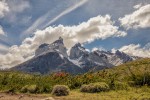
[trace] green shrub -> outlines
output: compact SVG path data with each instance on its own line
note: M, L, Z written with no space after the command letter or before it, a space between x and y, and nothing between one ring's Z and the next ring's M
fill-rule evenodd
M39 90L38 93L49 93L53 90L52 89L51 85L44 85L46 86L42 86Z
M37 85L27 85L23 87L22 86L21 91L23 93L27 93L25 92L33 93L37 93L39 89L38 89Z
M52 95L59 96L65 96L69 95L70 88L69 90L68 86L62 85L56 85L53 87L52 94Z
M128 88L129 87L127 83L117 81L115 82L114 83L114 87L112 87L112 89L117 90L127 90Z
M21 88L20 92L24 93L28 92L28 85L25 85L25 86Z
M75 89L81 87L82 82L81 84L81 82L75 82L77 81L73 82L70 84L68 84L69 88L71 89Z
M102 92L103 91L104 92L109 90L109 85L104 82L101 82L97 83L92 83L88 85L82 85L80 89L81 92L86 92L91 93Z
M37 93L38 89L37 85L32 85L28 86L28 87L27 89L29 93Z

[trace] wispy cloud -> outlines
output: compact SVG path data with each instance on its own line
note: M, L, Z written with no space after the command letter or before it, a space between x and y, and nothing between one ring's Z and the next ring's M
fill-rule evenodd
M66 9L59 14L48 22L45 21L50 20L47 18L51 16L49 15L52 13L48 12L44 15L38 18L28 29L23 32L24 34L28 34L32 33L36 30L40 28L43 28L41 29L45 28L59 19L65 15L73 11L86 3L88 0L81 0L81 1L70 7Z
M40 25L44 23L49 15L49 12L47 13L36 20L28 29L23 32L23 36L25 34L30 34L40 27Z
M47 23L43 28L47 27L48 26L56 21L63 16L73 11L87 2L89 0L81 0L81 1L73 6L68 8L57 16Z

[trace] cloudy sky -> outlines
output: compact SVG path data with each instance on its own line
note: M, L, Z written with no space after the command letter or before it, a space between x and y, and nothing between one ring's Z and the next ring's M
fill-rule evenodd
M57 39L60 36L64 38L65 45L68 49L78 42L82 43L88 50L97 49L114 50L118 49L131 55L145 57L150 57L150 0L0 0L0 62L0 67L10 67L22 62L34 56L34 51L40 44L45 43L50 43Z

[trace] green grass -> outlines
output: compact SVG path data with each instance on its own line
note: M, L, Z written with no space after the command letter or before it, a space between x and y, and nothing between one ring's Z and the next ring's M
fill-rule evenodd
M148 59L142 59L124 64L113 68L112 69L108 69L102 70L98 72L90 72L80 75L73 76L66 73L56 73L49 75L43 75L45 76L39 75L35 75L27 74L19 72L9 72L1 71L0 74L0 91L8 91L12 90L16 92L21 92L21 89L26 86L35 85L36 85L38 89L36 92L37 93L51 93L52 89L54 85L66 85L72 90L79 89L82 85L87 84L100 82L104 82L108 84L110 88L110 94L112 93L115 95L119 93L115 91L118 90L124 92L122 91L133 92L131 91L127 91L128 89L126 88L131 87L135 88L137 87L146 86L144 85L150 86L150 59L146 58ZM100 95L98 94L93 94L96 95ZM81 95L85 95L87 94L83 94ZM101 94L105 94L105 91L104 93ZM130 92L129 94L126 95L130 95ZM72 92L75 93L77 92Z
M144 91L144 88L130 88L129 90L125 90L111 91L107 92L93 93L82 93L78 91L80 90L75 90L71 91L71 92L69 96L59 97L53 97L60 100L150 100L150 88L147 88L147 91Z

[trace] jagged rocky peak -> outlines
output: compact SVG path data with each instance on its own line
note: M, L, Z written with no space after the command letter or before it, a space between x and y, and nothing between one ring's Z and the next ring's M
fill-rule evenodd
M94 53L92 54L96 55L100 57L104 57L107 58L106 53L102 51L98 50L94 51L90 54Z
M114 53L118 56L121 57L131 57L129 55L125 54L125 53L118 50Z
M82 47L81 43L77 43L72 47Z
M67 52L67 50L65 46L64 47L63 38L61 37L59 37L59 39L55 41L51 44L46 44L48 43L41 44L37 50L35 52L35 56L38 56L44 53L51 52L56 52L61 54L62 56L67 57L68 57L66 50Z
M58 37L60 38L52 43L55 44L63 44L64 46L63 39L62 37Z
M35 52L35 56L37 56L43 53L44 52L49 50L49 45L50 44L44 43L42 44L37 48Z
M50 46L51 50L52 49L60 54L62 54L60 55L67 58L68 57L67 50L67 49L64 44L63 39L62 37L59 37L59 39L53 42Z
M130 61L134 60L133 59L133 58L125 53L118 50L115 52L116 56L117 56L124 61L122 62L124 63Z
M77 43L71 48L76 49L83 51L87 51L86 50L81 44L82 43Z
M124 53L118 50L114 53L118 55L120 55Z
M45 43L42 44L38 47L40 48L44 48L49 46L49 44Z
M71 48L70 53L70 58L73 59L78 59L78 58L87 54L88 54L88 50L87 52L86 49L79 43L77 43Z
M91 52L96 53L100 55L105 55L103 54L108 55L112 55L114 54L109 51L101 50L96 50Z

